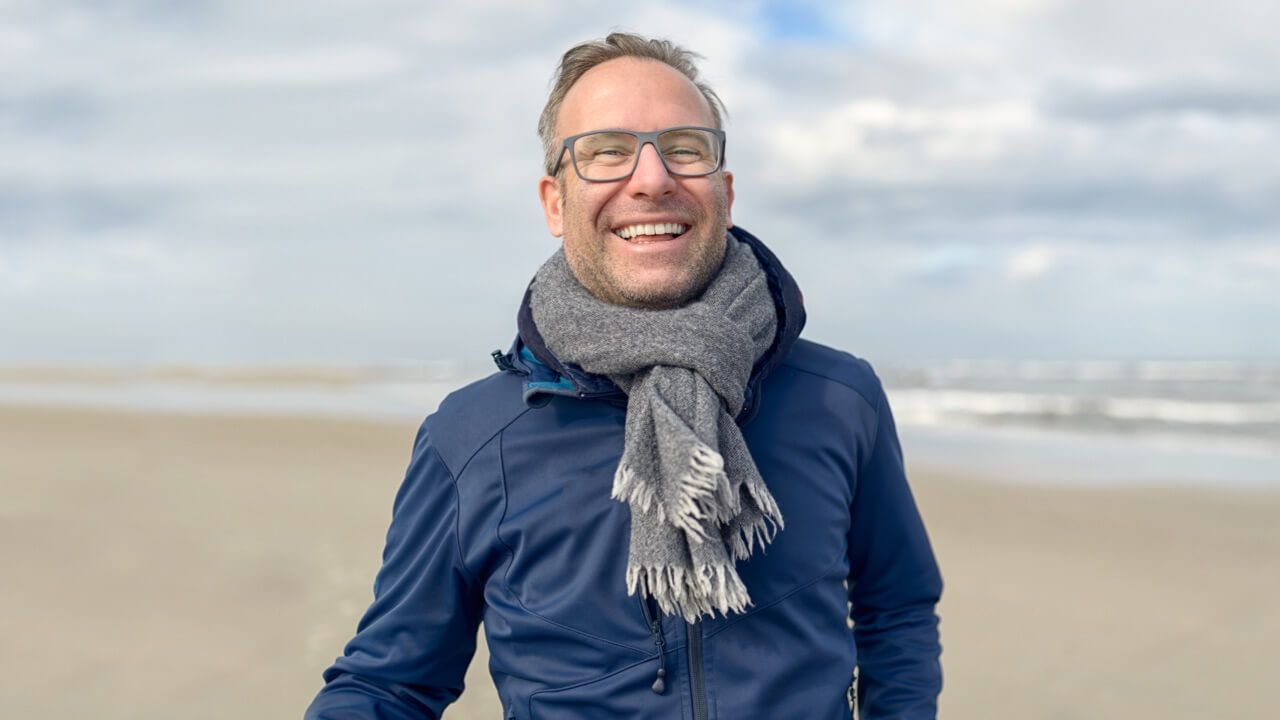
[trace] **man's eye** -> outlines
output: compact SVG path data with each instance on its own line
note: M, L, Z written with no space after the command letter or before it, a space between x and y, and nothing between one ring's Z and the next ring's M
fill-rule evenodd
M665 149L663 154L666 158L682 162L687 162L699 160L704 157L704 153L696 148L688 147L675 147Z
M632 151L628 148L621 146L606 146L590 150L588 158L588 162L593 162L605 164L612 164L625 162L631 157Z

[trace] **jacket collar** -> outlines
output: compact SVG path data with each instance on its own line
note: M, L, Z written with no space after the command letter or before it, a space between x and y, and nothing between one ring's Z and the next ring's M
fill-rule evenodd
M554 394L584 398L615 399L623 395L620 389L606 377L589 373L570 363L562 363L546 345L533 319L530 301L532 281L524 295L518 315L518 335L510 351L505 356L495 350L495 359L501 369L526 375L524 395L527 404L544 405ZM761 381L786 358L804 326L806 318L802 296L796 283L777 258L758 238L738 226L728 230L733 237L745 243L752 249L765 272L777 312L778 325L773 343L755 364L744 400L744 406L738 418L741 423L753 415Z

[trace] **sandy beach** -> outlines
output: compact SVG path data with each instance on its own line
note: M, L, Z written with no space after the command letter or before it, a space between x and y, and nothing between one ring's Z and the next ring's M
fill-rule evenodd
M340 650L369 599L394 494L408 458L416 423L0 407L0 561L4 569L0 717L29 720L82 717L126 720L299 717L320 685L320 672ZM945 680L941 717L957 720L1016 718L1029 720L1259 718L1280 717L1280 702L1270 690L1280 636L1280 497L1276 491L1161 487L1076 489L1030 485L984 476L983 469L912 466L913 483L947 581L942 618ZM458 720L499 717L482 651L473 663L468 691L446 716Z

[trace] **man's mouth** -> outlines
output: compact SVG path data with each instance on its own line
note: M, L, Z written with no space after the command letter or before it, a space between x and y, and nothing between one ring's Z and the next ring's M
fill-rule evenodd
M679 236L688 230L688 226L681 223L662 222L658 223L643 223L630 225L615 229L613 233L630 242L637 243L658 242Z

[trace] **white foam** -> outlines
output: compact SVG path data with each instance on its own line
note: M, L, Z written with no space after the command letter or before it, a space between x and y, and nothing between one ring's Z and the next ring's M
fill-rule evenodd
M1100 417L1131 421L1148 421L1162 423L1234 425L1280 423L1280 402L1239 402L1183 400L1154 397L1078 396L1055 393L1005 392L954 389L891 389L889 393L899 423L929 425L945 423L948 419L966 416L1028 416L1032 418L1077 418Z

